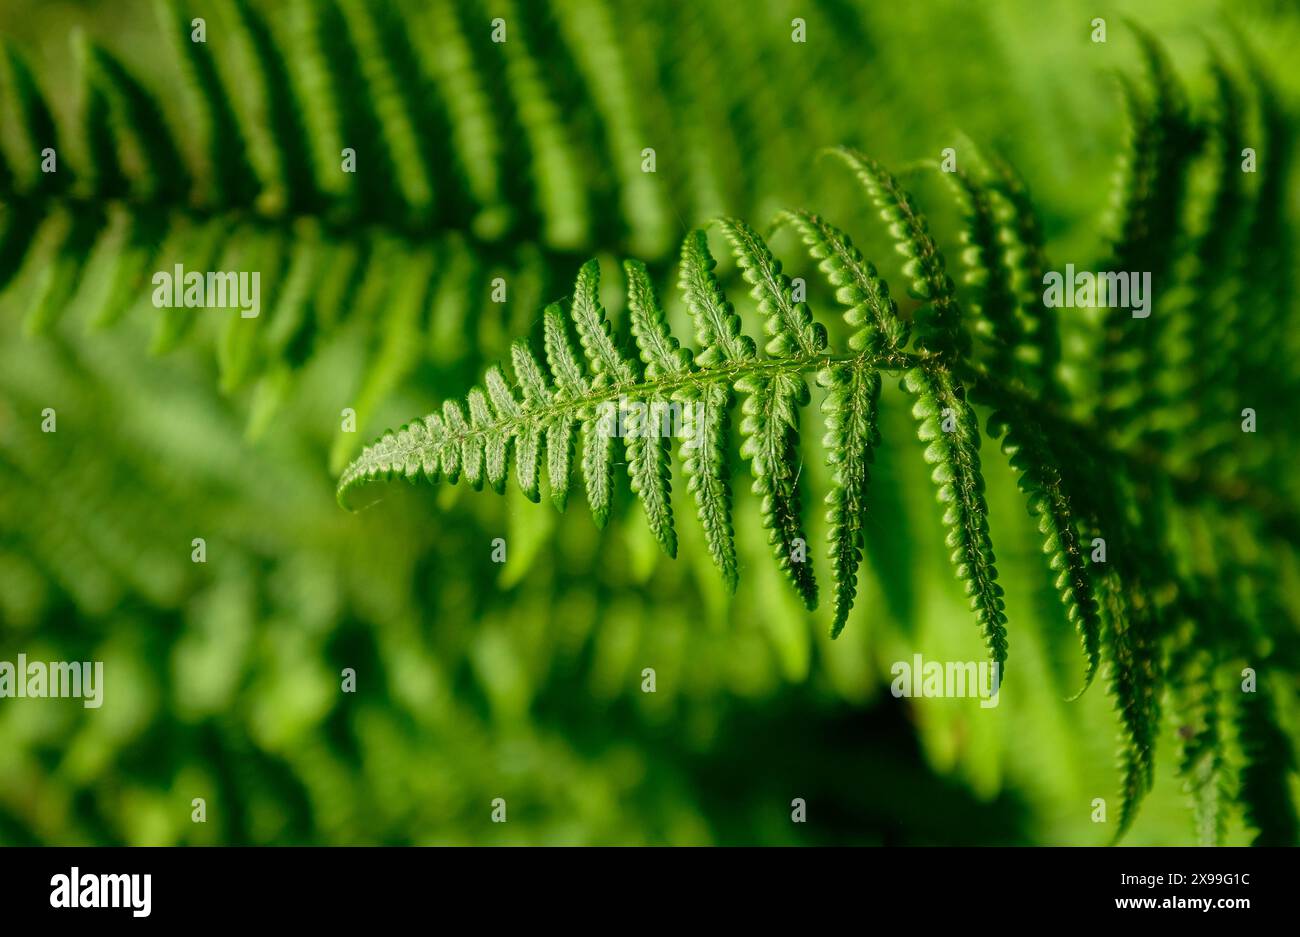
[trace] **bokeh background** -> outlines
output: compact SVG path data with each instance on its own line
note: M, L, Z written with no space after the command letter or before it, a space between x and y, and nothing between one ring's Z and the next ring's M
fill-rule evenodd
M334 500L336 472L366 441L462 392L521 335L536 335L543 303L565 296L583 258L603 259L611 315L626 329L614 261L633 254L670 282L673 252L688 228L725 211L762 225L783 206L823 210L899 283L896 259L848 175L815 158L823 146L852 142L904 173L954 260L956 221L941 183L907 168L965 135L1001 147L1029 180L1054 259L1084 263L1104 255L1105 207L1127 131L1116 75L1141 68L1126 14L1163 41L1195 102L1208 95L1207 41L1240 62L1236 25L1292 103L1300 16L1292 3L1139 2L708 0L690 2L363 3L406 29L411 72L427 81L441 202L413 220L362 193L345 210L265 201L236 211L200 198L123 198L87 264L64 264L53 235L38 237L0 296L0 658L104 660L107 702L94 711L73 700L0 700L0 843L251 844L323 843L626 844L1104 844L1113 828L1091 822L1093 797L1118 806L1115 715L1102 685L1067 703L1084 670L1005 457L985 446L993 533L1007 597L1013 673L995 710L964 700L895 700L887 691L894 660L980 660L985 652L943 547L939 513L903 395L887 380L860 601L840 639L828 639L829 610L805 613L772 565L747 484L736 484L742 585L726 597L693 522L681 523L681 559L663 558L624 485L610 529L598 533L580 502L562 516L521 496L395 485L367 509L349 515ZM26 59L59 120L77 124L87 43L103 46L156 94L184 149L194 143L155 3L4 0L0 36ZM145 285L152 269L234 269L241 257L262 262L263 315L241 334L237 313L200 312L184 327L162 324ZM130 213L228 230L206 266L181 239L131 274L113 265ZM1161 744L1157 781L1126 843L1189 843L1195 834L1177 778L1172 726ZM345 65L326 16L309 48L283 60L294 89L332 73L340 100L377 81L366 54ZM296 50L314 3L252 3L277 39ZM209 43L220 44L238 18L237 3L191 3L181 12L209 17ZM809 423L803 469L818 492L829 478ZM773 242L792 274L816 277L788 234ZM257 86L259 72L232 56L221 75L235 89ZM491 17L506 17L508 42L489 43ZM488 299L493 276L511 284L507 304ZM1107 18L1109 42L1090 42L1091 19ZM656 148L657 173L639 172L643 146ZM44 407L58 411L57 434L39 432ZM356 669L357 693L339 692L342 668ZM791 18L806 20L807 43L790 42ZM807 823L790 822L791 799L806 799ZM192 538L206 539L207 563L191 563ZM508 801L508 823L490 822L496 797ZM495 537L507 539L508 563L491 562ZM657 693L641 692L644 667L656 669ZM339 431L346 407L357 411L357 433ZM196 797L207 800L207 822L190 822ZM819 545L826 529L816 508L809 517ZM733 301L748 302L724 263ZM1233 817L1229 842L1247 838Z

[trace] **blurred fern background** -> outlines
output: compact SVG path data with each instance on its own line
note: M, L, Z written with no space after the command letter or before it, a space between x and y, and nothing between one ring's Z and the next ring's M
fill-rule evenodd
M104 660L106 704L0 698L0 843L1101 844L1111 839L1120 802L1114 703L1100 685L1069 703L1086 669L1005 456L986 440L984 469L1013 650L1000 705L890 696L890 664L901 659L982 660L986 652L952 568L908 401L886 377L858 602L841 637L830 640L830 608L808 613L775 569L748 484L735 484L741 587L727 594L695 524L681 524L681 558L664 559L630 493L620 490L608 528L528 502L512 484L499 499L448 487L390 485L379 501L352 515L335 503L337 473L374 437L461 394L520 337L539 335L543 305L567 296L583 260L645 259L675 322L685 314L670 290L677 248L687 231L724 212L763 227L780 208L824 210L894 280L902 263L856 181L815 158L823 147L852 143L901 171L957 269L962 222L941 179L914 167L966 136L999 148L1025 175L1056 267L1107 255L1107 206L1130 131L1118 75L1140 76L1143 62L1125 15L1161 41L1198 114L1213 105L1212 46L1236 76L1268 75L1283 114L1295 114L1300 16L1288 2L1105 2L772 0L670 4L605 0L8 1L1 7L0 292L0 660ZM1267 682L1282 735L1275 756L1293 802L1300 784L1281 749L1300 737L1296 541L1270 555ZM261 270L262 313L153 308L150 276L179 262L191 270ZM1197 842L1179 763L1179 721L1164 719L1155 778L1125 844ZM1070 382L1087 385L1091 324L1059 313ZM781 250L821 311L835 300L791 237ZM810 425L801 470L824 490L830 472ZM1275 347L1289 365L1299 334L1289 293ZM1281 160L1280 230L1297 218L1292 166ZM1224 843L1250 843L1254 827L1235 807L1224 817ZM1279 433L1294 397L1254 401ZM623 333L627 314L615 281L602 298ZM826 536L819 503L807 509L818 557ZM60 170L43 176L34 152L56 145ZM357 149L356 177L336 172L342 146ZM734 299L745 293L734 264L718 268ZM1297 503L1295 477L1276 477L1276 496ZM188 42L192 17L206 19L207 43ZM490 822L494 797L508 801L508 823ZM1108 42L1091 42L1092 18L1107 19ZM1095 797L1110 804L1110 824L1093 822ZM807 801L807 823L791 823L792 799ZM356 671L356 694L339 692L344 667ZM43 409L57 411L57 433L41 433ZM493 538L507 540L508 562L492 562ZM192 799L206 799L207 822L191 822ZM1294 266L1294 240L1278 245L1281 266ZM190 562L194 537L206 540L206 563ZM491 301L494 277L509 284L506 303ZM791 42L793 18L806 21L807 42ZM642 173L643 147L655 149L656 172ZM656 670L656 693L641 692L645 667ZM1296 387L1286 364L1270 389ZM1193 281L1220 290L1228 272ZM1229 736L1227 758L1250 756Z

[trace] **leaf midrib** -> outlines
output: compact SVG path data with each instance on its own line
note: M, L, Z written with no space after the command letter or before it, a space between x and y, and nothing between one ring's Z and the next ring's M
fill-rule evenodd
M467 425L464 431L447 433L435 440L425 433L417 437L417 446L404 449L392 445L400 440L401 430L382 437L372 447L391 439L389 453L411 452L429 443L440 446L491 437L503 432L515 433L521 426L534 419L545 423L617 399L631 391L639 398L666 398L678 391L691 387L700 388L721 381L733 382L743 377L803 372L843 362L852 362L885 371L901 371L922 364L920 356L904 353L878 354L864 353L800 355L777 359L727 361L721 365L662 378L608 383L597 387L590 387L580 396L557 395L548 406L534 409L522 405L518 419L498 419L491 422ZM364 454L355 464L358 471L346 473L338 486L341 493L377 466L367 462Z

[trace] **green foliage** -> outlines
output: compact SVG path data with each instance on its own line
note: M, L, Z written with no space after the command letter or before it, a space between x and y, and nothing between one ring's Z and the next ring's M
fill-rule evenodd
M151 90L117 54L81 38L80 105L57 120L47 94L18 48L6 45L0 87L8 120L0 153L0 287L20 291L28 330L46 335L99 270L86 262L98 256L110 281L96 300L98 325L116 323L140 302L152 271L183 262L190 271L237 263L260 270L266 285L263 316L276 324L230 323L213 343L225 393L252 390L258 401L249 426L258 435L273 421L319 350L351 327L371 330L370 380L356 409L364 422L419 365L418 343L427 343L433 355L451 355L446 339L475 321L463 298L497 271L531 269L540 295L574 250L624 242L651 259L669 250L664 218L695 211L680 161L666 161L666 186L652 185L636 164L610 150L674 125L667 114L639 114L627 87L607 81L602 64L622 54L616 25L602 3L578 4L557 21L532 4L492 11L493 17L514 12L511 42L493 43L479 28L477 0L451 0L430 6L401 0L374 5L348 0L302 0L279 7L241 0L203 6L179 0L155 0L157 38L168 57L153 65L165 94ZM391 268L426 269L426 290L405 296L405 310L424 303L440 284L460 297L440 319L395 321L378 310L401 300L385 294ZM164 354L190 339L191 315L159 314L151 349ZM594 99L610 138L562 115L562 108ZM43 174L35 157L47 145L58 152L59 171ZM354 453L340 438L330 459L337 472ZM195 15L205 16L211 41L190 40ZM594 219L626 218L631 228L619 234ZM640 27L650 12L630 10L620 16ZM399 327L411 333L405 343L385 341ZM350 152L358 170L341 169ZM543 73L543 58L560 64Z
M1006 838L1087 839L1090 827L1053 825L1105 792L1093 680L1100 674L1118 714L1121 805L1104 835L1170 836L1157 800L1166 763L1190 800L1197 840L1294 843L1299 495L1284 405L1295 393L1292 91L1242 38L1209 55L1207 103L1153 36L1136 31L1141 70L1120 79L1129 125L1106 244L1087 266L1091 143L1064 158L1038 128L1015 161L1066 160L1025 179L999 148L958 139L952 206L884 163L950 144L933 130L959 121L981 139L1018 128L988 74L965 90L960 42L1016 18L998 3L947 38L946 70L916 71L924 29L903 11L814 3L815 43L791 44L783 11L710 3L655 9L590 0L548 2L156 1L159 61L78 36L75 68L57 69L6 41L0 65L0 310L32 336L0 340L0 611L15 635L70 653L101 646L144 672L125 722L83 731L0 716L0 747L19 753L0 772L0 838L202 838L159 819L181 790L207 782L247 810L221 821L225 841L463 839L483 795L517 770L558 779L532 802L533 817L581 814L599 841L744 839L771 807L755 803L733 836L701 806L719 762L767 744L769 721L800 737L871 706L895 656L964 655L981 640L992 662L1017 661L1002 718L909 702L926 768L890 781L921 790L930 770L959 779L985 812L1001 791L1025 798L1035 829L999 814ZM174 265L263 272L263 315L254 321L150 308L149 275ZM1080 268L1152 272L1153 314L1043 308L1048 248ZM327 506L326 466L347 505L370 483L395 476L493 489L507 504L416 490L352 516ZM827 778L878 750L854 735L806 754ZM332 672L361 659L377 689L357 707L333 702ZM521 502L567 506L578 473L598 534ZM428 414L359 448L335 416L346 406L369 435L410 411ZM83 793L123 758L130 807ZM651 822L610 819L647 786L696 803L640 805ZM661 698L620 697L648 660L668 676ZM47 779L69 817L30 817L25 795ZM497 570L473 546L506 526L512 560ZM203 781L150 760L182 740ZM211 532L213 575L185 560L194 532ZM574 824L528 820L524 839L573 839ZM45 405L60 409L58 445L32 428ZM818 615L817 550L829 560L829 611ZM807 158L836 140L869 142L830 151L851 173ZM780 211L766 240L751 223L792 202L820 207ZM913 811L920 839L959 838ZM961 589L978 625L947 613ZM623 294L600 284L622 254ZM207 44L188 36L196 13L209 17ZM728 749L739 711L759 720ZM622 470L645 521L627 518ZM1242 408L1259 411L1260 432L1241 434ZM495 44L484 24L501 15L510 39ZM58 173L38 170L44 146L58 150ZM1257 694L1239 691L1244 668L1262 674ZM1259 173L1240 172L1246 145L1259 151ZM1083 126L1119 125L1097 104ZM658 170L641 171L644 146L657 148ZM1061 103L1035 89L1040 116ZM785 266L777 238L798 239ZM671 270L676 221L686 233Z
M1254 845L1279 846L1295 845L1300 836L1300 828L1288 778L1295 771L1295 760L1290 741L1277 723L1272 696L1267 693L1244 693L1240 698L1237 715L1237 729L1244 760L1241 777L1241 798L1245 808L1247 821L1257 830Z
M967 285L975 292L967 322L926 218L892 174L863 154L844 148L834 151L861 180L902 256L915 309L914 351L905 350L910 332L879 275L843 233L808 211L783 212L777 222L795 227L857 330L842 353L827 347L827 330L794 295L779 261L750 226L728 218L718 222L754 299L767 339L761 358L718 283L703 230L686 237L679 280L702 346L692 356L673 338L642 265L628 261L629 309L645 369L637 372L619 350L595 293L599 270L592 260L579 273L571 313L590 367L590 380L562 353L574 395L563 404L525 410L494 369L488 383L501 400L487 436L488 417L460 435L439 435L414 423L371 444L339 479L341 501L363 482L398 474L414 477L441 446L460 447L468 462L489 439L514 438L517 451L532 452L531 428L621 399L654 408L673 396L700 401L711 386L719 404L729 404L729 386L741 395L740 454L749 461L761 512L779 566L809 609L816 606L817 590L811 567L798 554L807 541L801 518L799 411L811 401L804 375L814 371L824 389L825 458L833 469L827 494L829 547L836 587L832 635L841 633L854 603L868 493L868 465L880 440L877 412L881 370L898 374L910 395L948 531L947 544L994 662L1007 662L1006 608L990 537L978 421L969 397L994 407L989 432L1001 442L1037 522L1066 617L1079 632L1086 661L1084 690L1107 658L1122 730L1120 836L1130 827L1141 799L1152 786L1165 671L1160 647L1170 614L1168 595L1187 591L1179 573L1152 551L1168 511L1197 510L1196 500L1122 464L1134 454L1094 435L1084 443L1062 427L1070 400L1057 384L1058 338L1028 298L1030 278L1045 267L1038 229L1018 178L1005 162L975 156L976 173L959 168L951 177L965 216ZM1162 280L1175 269L1168 245L1181 243L1177 215L1192 139L1199 139L1158 45L1140 33L1154 98L1148 105L1126 84L1136 138L1121 196L1115 268L1157 266ZM656 427L628 443L630 473L655 537L670 555L676 554L666 438ZM725 440L711 435L708 478L681 448L697 499L713 559L733 587L735 545L725 484ZM1204 710L1182 763L1196 797L1201 836L1217 840L1221 755L1217 719ZM598 523L607 509L614 430L593 426L587 416L583 468ZM1135 345L1150 361L1161 340L1119 316L1105 337L1109 363ZM1095 574L1085 546L1085 532L1104 532L1113 554ZM1257 773L1245 793L1266 804L1277 799ZM548 344L563 348L567 341L553 310L548 315ZM563 472L548 479L562 500L570 478ZM1220 259L1226 248L1213 240L1199 249ZM1144 413L1162 404L1148 394L1136 408ZM1257 720L1245 741L1266 734ZM989 348L977 359L975 337Z

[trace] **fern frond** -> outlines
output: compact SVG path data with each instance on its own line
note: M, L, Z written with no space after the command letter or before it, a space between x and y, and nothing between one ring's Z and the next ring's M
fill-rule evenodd
M1001 258L1018 305L1021 328L1029 340L1027 345L1035 350L1037 378L1035 385L1047 400L1055 400L1060 394L1059 380L1056 370L1061 358L1059 327L1054 311L1046 308L1042 300L1043 276L1049 265L1040 221L1024 180L1008 160L997 154L973 149L976 162L984 168L995 218L998 224L998 240L1002 246Z
M1165 295L1182 231L1180 221L1188 171L1204 139L1199 127L1190 117L1184 92L1160 44L1144 31L1130 24L1138 41L1145 67L1145 94L1126 78L1121 83L1132 126L1131 145L1122 162L1121 185L1112 197L1116 205L1111 255L1105 269L1116 271L1139 271L1150 276L1152 297ZM1147 318L1136 318L1126 309L1109 310L1104 329L1101 387L1109 422L1121 431L1153 423L1168 403L1161 382L1150 377L1161 372L1160 348L1169 323L1154 302Z
M836 589L835 634L843 627L854 598L871 449L876 443L875 409L880 365L902 372L906 388L918 398L914 408L943 511L954 567L968 595L992 657L1000 665L1006 662L1005 608L989 534L979 454L979 428L964 388L946 365L895 350L905 334L885 285L840 232L807 213L789 215L826 263L823 268L849 309L848 321L865 326L850 355L834 354L806 304L794 302L790 281L756 231L733 219L719 220L766 323L768 357L759 358L713 273L714 265L703 230L690 233L683 246L679 279L702 348L693 360L673 339L642 266L626 265L633 329L646 370L642 375L617 347L597 296L599 269L593 260L581 268L571 312L592 377L588 380L572 352L558 310L549 308L545 317L547 356L558 390L546 412L523 413L498 372L489 372L489 394L471 390L469 424L447 417L471 485L478 482L479 445L485 445L489 480L499 488L512 438L530 460L534 443L524 435L523 425L558 427L549 473L558 506L567 488L567 440L575 417L582 420L583 471L596 523L608 517L616 436L608 424L608 405L615 399L637 402L651 413L674 398L697 404L691 444L681 447L685 469L715 563L730 586L736 576L725 436L732 387L742 394L741 455L748 460L776 561L809 609L818 598L803 522L798 426L800 409L811 400L804 372L817 372L827 387L825 441L834 476L828 503ZM884 171L853 157L880 189L895 236L914 257L911 274L938 311L927 334L959 314L940 254L915 206ZM669 446L633 434L628 444L633 485L662 548L671 555L676 544L669 498ZM419 434L398 432L371 445L340 479L340 501L357 485L424 461L406 450L424 443ZM919 344L956 350L956 341L930 339Z
M671 427L664 424L671 414L668 399L650 395L638 420L630 427L627 445L632 489L640 499L655 537L669 557L676 557L677 543L670 498L670 457ZM646 368L646 378L652 381L661 375L678 376L689 372L690 354L681 349L669 332L665 318L643 264L629 260L624 266L628 284L628 301L634 335Z
M1124 575L1111 571L1103 577L1101 605L1105 613L1106 626L1103 641L1110 661L1109 690L1115 701L1122 729L1120 755L1121 783L1121 808L1114 840L1118 841L1129 829L1139 805L1153 784L1155 749L1160 720L1159 696L1161 681L1156 611L1133 568L1137 560L1124 560ZM1111 545L1117 551L1128 549L1132 544L1120 543Z
M1004 249L999 239L999 225L989 189L961 165L950 171L941 171L962 209L965 225L961 236L965 247L960 257L967 271L962 281L973 288L974 300L962 310L970 315L971 329L991 347L990 367L1009 376L1019 376L1020 364L1015 356L1025 339L1017 314L1017 303L1012 289L1010 265L1003 255Z
M1222 841L1225 825L1225 805L1228 799L1221 708L1215 677L1214 654L1190 642L1171 657L1170 680L1173 688L1179 725L1180 754L1178 772L1191 803L1198 842L1205 846L1218 846ZM1199 642L1200 634L1194 627L1190 636Z
M866 493L873 450L880 440L876 411L881 385L880 375L862 359L834 365L820 373L819 382L828 389L822 405L826 423L826 434L823 441L833 473L833 486L826 496L830 543L829 553L835 585L835 607L831 636L836 638L844 627L855 599L857 574L862 555L863 530L867 504Z
M755 231L743 222L735 219L719 219L719 227L733 246L736 259L745 280L753 286L751 295L758 300L758 310L765 318L765 333L770 337L764 351L771 357L780 357L797 352L805 356L815 356L826 348L827 338L824 326L814 321L806 303L794 303L790 280L781 271L781 266Z
M799 483L799 410L809 402L809 388L801 374L779 373L744 377L736 382L736 390L748 395L742 404L741 454L750 460L754 476L753 492L759 496L764 525L780 567L787 574L809 610L817 606L817 588L807 555L808 538L802 522L802 495ZM806 358L823 353L826 347L826 333L822 324L814 322L806 304L793 302L790 282L758 234L742 222L723 218L718 225L731 243L744 279L752 285L759 312L765 317L766 353L775 360L798 353Z
M870 461L879 439L876 410L881 378L860 358L822 370L817 380L828 389L822 407L828 429L823 442L832 471L832 487L826 496L830 549L836 591L832 638L842 631L855 598L857 572L860 565ZM851 348L865 354L902 352L909 330L900 317L885 282L854 246L848 236L811 211L786 211L777 216L776 226L789 222L796 228L845 309L845 322L857 329L848 341Z
M931 477L937 487L937 498L944 509L943 520L949 531L945 542L952 551L951 560L967 594L993 661L1004 668L1007 656L1006 618L1002 587L998 583L995 557L989 533L988 514L979 454L980 438L978 420L961 386L946 369L927 370L918 366L903 373L904 387L917 398L911 411L918 422L918 437L926 444L925 461L933 466Z
M40 170L40 160L34 157L47 148L60 149L59 131L51 111L26 60L8 41L1 45L3 53L0 57L0 76L3 80L3 112L6 130L2 155L7 161L7 190L32 195L65 188L71 176L69 172L45 173Z
M180 150L154 98L131 77L123 65L103 49L91 44L88 51L89 62L86 74L107 102L111 131L116 147L117 161L131 182L131 196L142 201L179 199L187 192L188 180Z
M817 587L807 557L807 536L803 528L798 443L798 408L808 404L809 390L802 376L778 372L770 376L761 374L736 381L736 389L747 395L742 404L743 418L739 427L742 438L741 454L750 460L754 479L752 490L760 499L760 507L778 565L791 581L809 610L816 607Z
M1257 832L1252 844L1264 846L1294 846L1300 844L1300 823L1292 796L1291 780L1296 770L1295 756L1290 739L1278 724L1275 705L1269 691L1269 680L1261 678L1255 692L1242 692L1234 710L1239 745L1245 758L1240 777L1240 799L1245 809L1246 821Z
M907 369L903 376L904 387L917 398L913 408L920 439L926 443L925 460L934 467L932 473L948 530L947 544L952 550L951 559L970 601L993 661L1004 667L1007 653L1005 606L988 529L988 514L979 454L980 438L978 421L961 385L945 364ZM944 362L962 360L970 349L969 335L962 331L953 282L946 273L944 259L912 199L886 170L861 153L842 147L832 151L854 171L879 209L899 252L910 258L903 268L911 283L910 294L926 303L916 314L916 344L921 355L934 355Z
M730 381L719 380L703 384L692 400L694 407L689 435L682 447L683 465L712 558L729 589L734 591L738 580L729 461L727 449L733 393ZM740 332L740 321L712 272L717 263L710 254L704 230L689 233L682 246L678 284L691 315L701 350L695 359L699 367L707 370L726 365L744 365L755 357L754 341Z
M1038 529L1044 535L1043 552L1049 557L1049 566L1057 575L1055 585L1066 611L1066 617L1079 633L1087 665L1082 688L1071 698L1078 698L1091 684L1100 666L1102 621L1079 535L1076 514L1060 471L1056 467L1060 462L1041 429L1024 413L1007 410L995 412L989 419L989 435L994 438L1002 437L1002 449L1019 475L1019 488L1027 495L1029 513L1038 519Z
M830 151L844 162L859 178L878 209L900 254L909 259L902 269L910 282L909 294L924 303L915 313L915 337L917 350L950 359L962 357L969 351L969 336L961 330L960 313L955 299L952 281L946 272L944 260L912 198L890 173L869 157L848 147L838 147Z
M749 461L777 561L809 608L816 606L816 588L803 527L797 428L799 409L810 401L804 373L824 369L832 389L826 409L831 459L841 465L831 503L841 509L834 536L839 591L836 629L841 627L852 604L869 449L875 438L876 361L863 353L839 359L828 351L825 331L802 303L793 303L789 281L757 234L735 222L725 222L767 320L773 357L760 359L717 281L703 231L692 232L683 246L680 282L704 348L695 359L672 336L643 264L626 263L632 328L645 366L644 374L619 350L598 297L599 267L593 260L582 267L575 286L571 314L587 364L585 370L574 353L558 306L550 306L543 317L547 361L554 389L526 346L517 343L512 350L518 393L499 368L488 369L484 389L474 387L467 396L468 418L460 405L448 401L442 412L392 432L368 447L340 478L341 502L359 483L394 475L457 478L501 490L513 450L522 490L531 498L537 495L536 463L541 434L545 432L551 490L559 507L566 497L573 422L582 423L583 471L594 516L601 525L609 513L615 445L623 430L610 404L637 403L653 424L626 433L632 486L665 553L675 554L676 538L670 500L670 448L658 416L674 402L692 405L681 456L713 558L728 585L735 585L736 566L726 442L732 387L742 393L741 453Z
M592 260L582 265L575 286L572 307L572 315L583 350L593 373L592 387L598 389L632 383L636 378L631 362L625 358L612 338L612 329L598 295L600 275L598 262Z
M562 312L558 304L552 304L544 312L544 330L546 359L556 386L555 398L556 402L579 399L587 392L587 383L575 357L567 335ZM560 410L547 430L548 473L554 504L562 511L567 503L571 461L573 455L575 416ZM597 525L603 523L603 518L597 514Z
M870 352L901 352L906 346L910 332L909 326L901 317L884 281L870 262L866 261L847 235L816 214L800 210L779 213L775 226L790 222L796 229L831 286L835 288L837 300L846 307L845 321L856 330L849 340L850 348Z
M1135 128L1107 263L1156 275L1154 320L1106 317L1100 364L1087 358L1095 315L1070 322L1066 349L1041 299L1045 236L1023 182L1007 161L971 148L953 182L963 214L960 293L924 214L896 177L856 150L835 151L863 183L897 250L913 298L900 312L884 280L846 233L812 211L781 212L818 267L814 295L834 294L846 322L819 323L762 237L738 217L770 211L794 184L822 185L821 174L800 174L791 125L818 139L836 139L862 83L826 88L773 13L727 5L648 12L600 0L411 2L216 0L212 44L191 41L185 0L155 0L173 58L153 72L80 39L70 82L76 106L51 108L23 59L6 46L0 60L0 304L31 331L59 331L37 351L69 371L103 364L65 325L145 320L159 354L195 338L211 343L221 390L249 405L248 433L299 434L345 404L368 432L397 392L481 373L478 385L355 453L353 433L337 433L328 454L345 504L369 481L398 476L505 491L512 468L525 499L567 507L576 453L595 525L620 527L622 462L655 542L671 557L701 542L672 503L673 415L681 408L679 459L711 559L732 591L740 573L730 485L747 470L778 566L810 609L819 593L806 542L805 497L823 496L834 601L825 618L838 636L855 607L865 541L891 613L906 632L915 591L901 466L879 452L883 376L902 377L938 494L949 552L993 660L1007 661L1008 625L991 537L977 422L988 413L1035 518L1066 616L1080 634L1088 686L1102 666L1119 714L1123 835L1151 786L1163 691L1170 688L1187 732L1180 764L1204 839L1218 839L1232 740L1240 738L1249 815L1263 842L1295 838L1292 765L1278 754L1295 718L1284 697L1216 697L1208 675L1239 657L1293 670L1300 656L1284 625L1300 533L1292 437L1273 431L1242 441L1227 413L1292 396L1291 114L1248 55L1241 85L1213 58L1217 119L1209 127L1215 163L1192 175L1204 133L1159 45L1139 33L1145 76L1124 88ZM188 580L124 521L150 508L147 490L115 506L69 488L101 461L53 456L27 419L0 444L0 479L15 497L0 500L0 570L39 563L74 604L105 613L121 599L180 600ZM266 288L260 321L148 307L148 272L185 268L261 270ZM656 290L676 219L718 216L715 223L738 267L718 277L705 230L688 233L676 273L696 342L675 338ZM574 260L617 248L646 258L623 263L634 353L602 308L598 262L582 265L568 303L548 305ZM770 626L785 677L804 679L809 655L803 624L763 591L735 606ZM256 455L234 443L217 451L245 487L306 506L310 488L262 477ZM0 385L28 416L57 398L10 344ZM874 16L828 0L813 35L850 35L854 60L875 34ZM299 378L327 385L328 404L275 419ZM1255 140L1247 91L1259 99L1261 174L1239 176L1234 153ZM1217 512L1232 517L1232 536L1204 547L1187 530ZM771 96L751 74L760 60L789 75L794 94ZM644 584L657 554L635 530L629 566ZM327 345L352 387L305 367ZM419 546L405 528L385 541L409 567ZM1190 622L1198 654L1163 665ZM1109 541L1109 565L1091 566L1084 544L1095 535ZM170 543L201 519L180 513L160 528ZM141 405L117 456L149 435ZM36 154L63 141L58 173L42 173ZM816 377L823 429L809 434L806 419ZM1199 422L1206 430L1184 450L1164 443ZM490 39L486 21L501 14L510 41ZM1098 376L1099 400L1075 396L1087 375ZM996 751L980 733L959 757ZM1189 212L1189 180L1212 186ZM722 289L744 280L739 315ZM78 531L79 512L93 515L93 534ZM853 183L830 174L834 199ZM25 503L51 508L35 524ZM1224 599L1202 579L1231 583ZM643 95L647 79L672 90ZM350 148L361 169L340 168ZM640 162L657 145L659 168Z
M698 341L703 349L696 359L701 367L712 368L724 362L742 363L755 356L756 347L752 339L742 334L740 318L726 298L713 272L716 262L709 251L706 233L701 229L691 232L683 243L679 285L692 315Z

